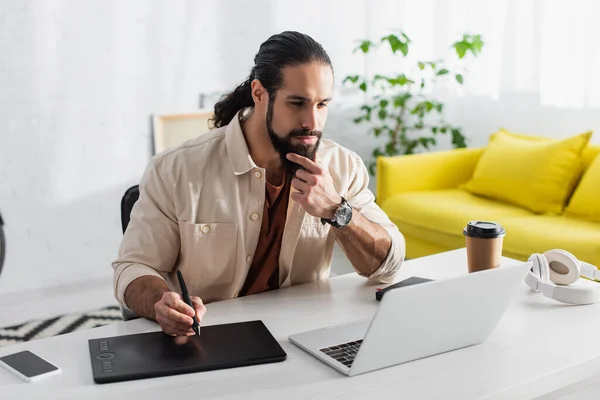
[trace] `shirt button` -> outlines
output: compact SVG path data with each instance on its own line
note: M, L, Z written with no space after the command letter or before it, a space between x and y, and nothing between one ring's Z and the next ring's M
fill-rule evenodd
M210 227L208 225L204 225L202 228L202 232L205 234L208 234L210 231Z
M249 263L252 261L252 257L249 255L246 257L246 261Z
M250 215L250 219L254 221L258 220L259 218L259 214L257 213L253 213Z
M260 171L256 171L255 170L254 175L256 178L260 178L262 177L262 173Z

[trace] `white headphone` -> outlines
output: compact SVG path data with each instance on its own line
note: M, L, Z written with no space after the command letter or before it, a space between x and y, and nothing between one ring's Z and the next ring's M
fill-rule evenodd
M532 263L532 267L525 279L525 283L534 290L541 293L545 296L564 303L581 305L595 303L600 301L600 285L594 288L595 282L588 282L592 285L574 285L581 276L594 280L600 280L600 271L593 265L580 261L568 251L556 249L544 252L543 254L535 253L530 256L528 261Z

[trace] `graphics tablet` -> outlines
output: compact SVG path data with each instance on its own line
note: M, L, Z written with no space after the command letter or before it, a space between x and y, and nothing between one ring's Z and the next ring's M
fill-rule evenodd
M266 327L261 320L201 327L201 335L173 337L161 331L104 338L90 339L89 346L94 382L99 383L107 383L221 369L284 361L287 355Z

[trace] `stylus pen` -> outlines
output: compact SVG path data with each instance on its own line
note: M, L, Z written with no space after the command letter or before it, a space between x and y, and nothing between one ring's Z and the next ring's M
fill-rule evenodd
M187 304L195 310L193 305L188 291L181 272L177 269L177 275L178 279L181 289L183 300ZM192 327L195 333L199 336L200 334L200 327L197 318L194 314Z

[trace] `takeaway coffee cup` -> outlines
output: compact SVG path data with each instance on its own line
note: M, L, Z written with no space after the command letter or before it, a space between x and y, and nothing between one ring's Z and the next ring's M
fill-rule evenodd
M505 229L498 223L487 221L469 221L463 232L466 239L466 247L469 273L495 268L499 267L502 253L503 239L505 235Z

